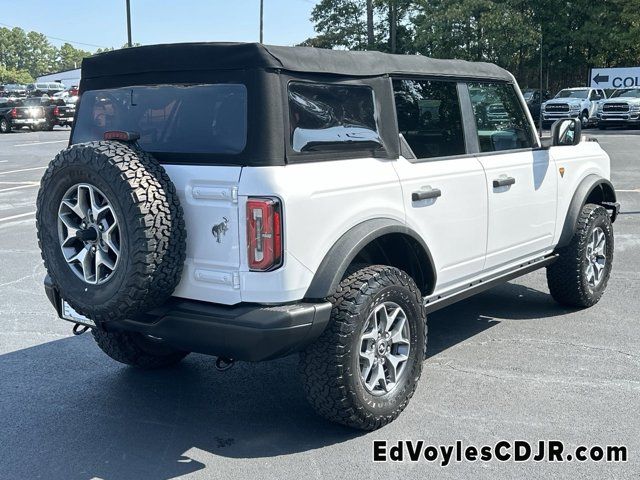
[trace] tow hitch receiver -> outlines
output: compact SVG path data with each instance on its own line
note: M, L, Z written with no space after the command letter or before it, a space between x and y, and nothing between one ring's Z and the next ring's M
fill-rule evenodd
M90 330L91 327L79 323L75 323L72 329L73 334L77 336L81 335L87 331Z
M215 366L217 370L222 372L223 371L229 370L235 364L235 360L225 357L217 357L216 361L215 362Z

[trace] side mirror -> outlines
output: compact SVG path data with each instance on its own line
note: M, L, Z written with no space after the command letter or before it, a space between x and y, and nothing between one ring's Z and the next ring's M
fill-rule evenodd
M581 122L577 119L561 119L554 123L551 128L551 134L552 146L564 146L577 145L581 140Z

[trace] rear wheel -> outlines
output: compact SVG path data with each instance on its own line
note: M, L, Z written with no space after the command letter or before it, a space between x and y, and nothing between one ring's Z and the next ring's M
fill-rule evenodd
M612 225L608 213L601 205L587 204L583 209L578 221L576 231L569 245L558 250L559 259L547 268L547 280L551 295L558 302L564 305L575 307L589 307L597 303L605 291L609 278L613 261L614 241Z
M0 133L7 133L11 132L11 127L9 123L5 118L1 118L0 121Z
M375 430L394 420L405 408L414 392L421 373L426 337L426 314L419 289L406 273L396 268L378 265L364 268L353 273L343 280L330 300L333 304L331 322L319 339L301 354L300 369L304 387L309 402L320 415L332 421L363 430Z
M97 344L101 350L114 360L124 364L146 369L156 369L171 366L181 361L188 353L169 346L160 340L134 332L110 332L100 329L93 329L92 333Z

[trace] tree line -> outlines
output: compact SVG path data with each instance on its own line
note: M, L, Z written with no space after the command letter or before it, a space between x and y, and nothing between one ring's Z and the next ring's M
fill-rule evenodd
M32 83L36 77L46 74L80 67L82 58L111 49L99 49L93 53L73 46L68 42L59 47L52 44L45 35L34 31L26 32L20 28L4 28L0 29L0 83Z
M523 87L538 87L540 82L540 65L542 56L543 87L553 92L562 87L587 85L589 72L592 67L640 66L640 8L637 0L346 0L321 0L313 9L311 17L317 35L306 40L302 45L359 50L372 49L395 53L421 54L438 58L454 58L495 63L511 71Z

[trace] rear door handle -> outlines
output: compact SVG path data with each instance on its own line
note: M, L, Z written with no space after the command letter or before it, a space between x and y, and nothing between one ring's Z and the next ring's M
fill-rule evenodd
M493 188L497 188L512 185L516 183L516 179L512 177L501 177L493 180Z
M436 188L427 188L412 193L412 201L415 202L423 200L436 198L442 196L441 190Z

